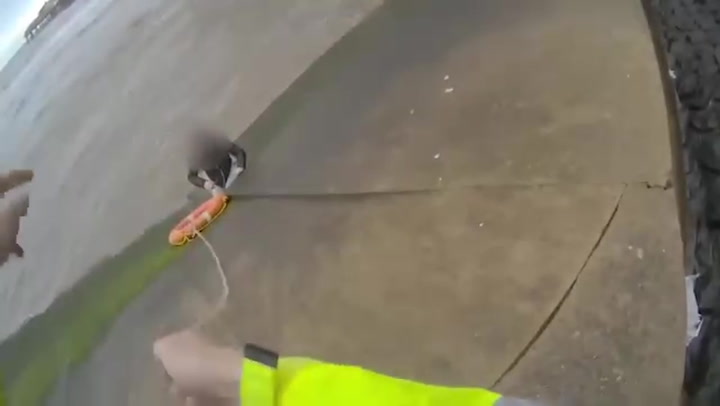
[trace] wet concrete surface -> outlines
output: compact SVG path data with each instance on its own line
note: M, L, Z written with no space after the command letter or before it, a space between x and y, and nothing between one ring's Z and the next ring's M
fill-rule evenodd
M58 294L71 286L102 258L117 253L145 230L185 204L190 187L185 180L181 142L183 133L198 124L210 125L237 134L247 127L305 68L379 3L375 0L359 1L254 1L80 0L56 19L11 62L0 76L0 121L4 133L0 159L2 168L25 167L35 169L36 177L31 188L31 211L23 224L20 240L27 253L26 260L9 263L0 274L0 337L6 337L31 315L42 312Z
M577 281L577 285L561 307L556 317L514 369L503 378L498 389L528 398L552 399L559 405L606 405L611 398L613 405L680 405L679 396L684 365L684 335L681 329L685 322L683 297L680 293L683 282L678 274L682 269L682 248L677 239L679 231L677 218L667 215L675 209L674 195L671 190L630 188L624 192L612 223Z
M580 404L675 404L680 392L684 315L680 238L672 192L660 190L670 173L670 154L661 86L641 5L624 1L397 1L386 2L319 60L239 138L250 154L250 168L232 190L237 197L226 216L207 232L227 268L231 290L229 306L205 328L220 342L236 345L249 340L288 353L366 365L390 374L453 385L495 386L514 394L540 397L549 403L570 399ZM50 404L168 404L164 377L150 356L152 339L200 319L214 306L220 284L206 249L196 242L185 257L127 309L88 362L66 376L57 387ZM576 331L591 337L587 350L570 341ZM623 372L610 391L599 378L617 379L616 369ZM557 372L564 365L571 365L575 373ZM662 384L664 397L651 389Z
M550 313L599 235L619 195L619 188L549 187L541 190L484 188L447 192L349 197L236 200L234 209L207 234L226 268L232 291L228 308L208 331L225 340L263 343L287 354L307 354L343 362L360 363L392 374L448 384L491 385L540 327L539 315ZM71 384L62 390L65 404L125 404L128 395L148 399L161 399L166 388L162 376L156 375L145 343L163 333L204 316L217 299L220 285L204 246L197 244L177 275L167 276L116 325L109 341L101 346L91 362L81 368L76 382L97 382L99 386L89 392ZM585 216L585 209L596 211L597 216ZM520 215L511 208L526 207ZM239 224L245 232L234 233Z
M420 189L451 186L580 182L610 183L643 181L664 182L669 171L667 140L657 141L657 133L666 133L665 121L656 119L664 110L657 69L641 8L618 0L592 5L582 1L572 6L561 0L536 2L518 1L458 1L449 6L431 2L396 2L375 14L372 24L360 26L298 82L279 108L269 110L242 138L251 150L256 143L261 146L253 156L263 167L249 174L242 192L252 194L350 192Z

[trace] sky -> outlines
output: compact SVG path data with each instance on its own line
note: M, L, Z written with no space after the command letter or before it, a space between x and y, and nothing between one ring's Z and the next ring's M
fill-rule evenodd
M46 0L0 0L0 70L15 53L20 48L24 41L24 33L28 25L35 17Z

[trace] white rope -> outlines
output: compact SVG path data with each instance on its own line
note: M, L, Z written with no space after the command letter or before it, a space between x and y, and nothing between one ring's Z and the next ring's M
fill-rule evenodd
M218 256L212 245L200 231L195 228L193 233L200 238L208 249L214 259L218 273L222 283L223 290L221 296L213 310L204 317L199 319L191 328L193 330L198 328L213 318L225 308L229 297L229 287L226 273Z

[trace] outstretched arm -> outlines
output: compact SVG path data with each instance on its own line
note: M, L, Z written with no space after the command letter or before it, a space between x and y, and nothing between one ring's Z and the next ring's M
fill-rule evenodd
M183 401L190 399L217 399L234 404L260 406L353 406L357 405L390 406L404 405L445 406L540 406L536 403L512 399L482 388L458 388L429 385L379 374L356 366L338 365L305 358L283 358L254 346L247 346L244 355L235 349L215 346L196 333L186 331L157 340L153 352L173 381L173 392L181 395Z

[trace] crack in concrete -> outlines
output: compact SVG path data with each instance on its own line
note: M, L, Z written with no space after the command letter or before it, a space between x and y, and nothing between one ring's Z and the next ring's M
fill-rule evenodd
M619 194L612 212L602 229L595 243L576 274L574 278L556 305L537 331L526 345L492 385L491 388L495 388L520 363L537 341L547 329L555 318L572 292L582 274L603 240L619 209L623 197L628 187L626 183Z
M648 189L658 189L667 190L673 187L668 181L662 184L650 181L634 181L632 182L597 183L579 182L554 182L490 184L459 184L440 187L435 187L407 189L378 190L338 192L328 191L295 193L291 192L265 193L230 193L231 197L238 199L310 199L333 198L357 198L379 196L429 194L447 191L487 188L535 188L566 187L595 186L599 187L622 186L624 190L629 187L644 187Z

